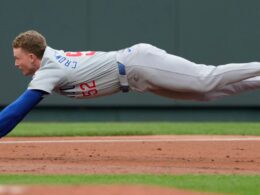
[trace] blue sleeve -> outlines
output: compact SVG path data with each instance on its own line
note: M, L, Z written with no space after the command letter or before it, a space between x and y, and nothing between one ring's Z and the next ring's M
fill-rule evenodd
M43 98L43 97L46 93L46 92L38 90L26 90L19 98L0 112L0 138L6 135L24 118L34 106L38 104Z

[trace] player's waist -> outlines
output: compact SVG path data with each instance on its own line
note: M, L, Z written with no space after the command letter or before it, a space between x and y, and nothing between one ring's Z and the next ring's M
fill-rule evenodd
M128 92L129 90L129 86L126 73L126 69L124 64L120 62L117 62L118 66L119 79L120 87L121 91L124 92Z

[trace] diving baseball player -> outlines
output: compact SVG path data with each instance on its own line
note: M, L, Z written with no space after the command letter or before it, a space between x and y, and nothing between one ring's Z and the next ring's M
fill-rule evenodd
M163 50L148 44L138 44L120 51L102 52L87 51L79 52L66 52L54 49L48 46L46 42L45 37L36 31L30 30L20 34L13 40L13 51L16 67L20 69L25 76L33 75L32 79L28 86L28 89L15 101L4 109L0 114L0 137L5 136L25 117L27 113L45 97L54 92L73 98L83 99L92 98L113 94L120 91L125 92L131 91L150 92L163 96L178 99L201 101L208 101L255 89L260 89L260 62L230 64L215 66L196 64L180 57L169 54Z

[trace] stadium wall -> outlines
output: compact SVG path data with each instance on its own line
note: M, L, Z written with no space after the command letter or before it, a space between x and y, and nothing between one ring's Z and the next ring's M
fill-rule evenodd
M46 37L50 46L59 49L70 51L88 50L107 51L116 50L130 46L137 43L144 42L152 44L174 54L179 55L197 63L216 65L237 62L260 61L260 39L260 1L254 0L247 1L241 0L220 0L216 1L202 0L191 1L187 0L87 0L70 1L66 0L27 0L23 1L10 0L1 2L0 11L0 39L1 71L0 86L3 90L0 94L0 105L3 107L11 102L25 90L31 78L24 78L14 66L11 44L14 37L20 32L32 29L42 32ZM72 107L80 108L117 109L122 110L155 109L176 109L181 108L185 110L202 108L206 110L210 108L224 110L236 109L255 110L260 106L260 92L256 91L238 96L208 103L198 103L173 100L155 96L151 94L142 94L134 93L124 94L120 93L113 96L84 101L74 100L54 95L50 96L38 106L39 110L48 110L55 109L68 110ZM162 114L158 110L158 116Z

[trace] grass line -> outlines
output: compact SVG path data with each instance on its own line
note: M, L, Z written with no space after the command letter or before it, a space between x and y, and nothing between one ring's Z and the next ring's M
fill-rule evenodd
M20 184L34 184L69 185L111 184L127 184L150 185L179 188L182 189L187 189L197 191L227 193L242 195L260 194L260 176L234 175L174 175L176 176L168 175L61 175L43 175L45 176L37 175L0 175L0 184L11 184L15 185Z
M38 123L24 122L17 126L15 130L9 136L109 136L132 135L169 135L173 134L178 135L183 135L187 134L196 135L202 134L207 135L260 135L260 123L249 122L235 123L207 122L209 123L189 122L184 123L182 122L106 122L100 123L102 122L94 123L96 122L76 123Z

